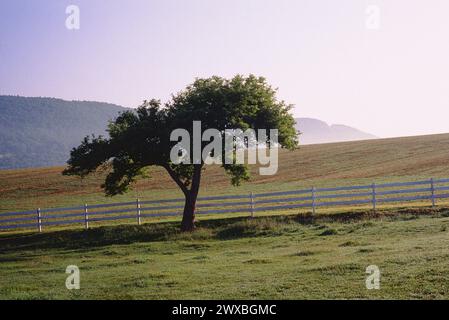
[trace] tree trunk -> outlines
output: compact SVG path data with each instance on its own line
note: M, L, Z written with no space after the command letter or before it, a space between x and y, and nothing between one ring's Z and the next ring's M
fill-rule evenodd
M200 185L202 165L195 165L194 172L192 178L191 188L185 194L185 199L186 199L184 208L183 217L181 225L181 231L193 231L195 227L195 208Z
M192 192L188 192L190 193L186 196L184 208L182 221L181 226L181 231L186 232L193 231L195 228L195 207L197 196L197 194L193 195Z
M195 226L195 207L199 190L201 178L201 172L203 164L198 164L194 166L194 170L192 178L191 188L189 189L187 188L169 165L164 165L164 167L172 178L178 185L183 192L185 196L185 202L182 221L181 226L181 231L185 232L189 232L194 230Z

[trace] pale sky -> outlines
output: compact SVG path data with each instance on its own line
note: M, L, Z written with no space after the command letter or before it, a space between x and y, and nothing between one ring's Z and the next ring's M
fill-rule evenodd
M105 101L135 108L145 99L158 98L165 100L198 77L219 76L230 77L238 73L265 76L279 91L279 97L295 105L294 116L316 118L332 123L346 124L382 137L449 132L449 1L445 0L283 0L228 0L224 1L206 0L34 0L0 0L0 94L59 97L64 99ZM80 7L80 30L66 29L66 7L72 4ZM375 18L367 8L379 8L379 19Z

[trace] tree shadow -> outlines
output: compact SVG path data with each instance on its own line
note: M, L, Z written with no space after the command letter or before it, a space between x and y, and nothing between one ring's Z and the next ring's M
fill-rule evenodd
M52 231L40 233L25 233L0 235L0 254L15 253L22 251L39 251L52 249L71 250L92 250L111 245L125 245L129 244L160 241L193 240L229 240L250 237L276 236L299 231L301 227L326 222L348 223L381 218L396 219L404 219L424 215L449 216L449 209L442 207L437 209L427 208L405 208L394 210L373 212L372 210L344 212L336 214L318 214L304 213L293 215L283 215L261 216L252 218L248 217L223 218L198 221L196 230L189 233L183 233L179 231L179 222L170 222L148 223L140 226L134 225L121 225L97 227L87 230L70 230Z
M39 233L26 233L10 235L0 235L0 253L34 250L61 249L67 249L71 250L82 249L89 249L117 244L129 244L137 242L141 242L162 241L167 239L172 235L178 233L178 224L170 223L146 224L139 226L126 225L97 227L86 230L70 230L54 231Z

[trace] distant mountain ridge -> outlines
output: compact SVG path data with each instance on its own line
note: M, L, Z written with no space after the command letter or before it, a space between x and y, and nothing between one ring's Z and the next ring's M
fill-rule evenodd
M325 122L317 119L309 118L296 118L296 129L301 132L299 139L300 144L313 144L337 142L361 140L376 139L376 136L348 126L339 124L329 125Z
M4 169L24 167L36 167L62 165L68 160L70 150L81 142L82 138L89 134L104 135L108 120L112 120L122 111L127 109L113 104L88 101L66 101L62 99L12 96L0 96L0 169Z
M0 169L64 165L69 157L70 150L78 145L84 137L91 134L100 135L106 135L107 122L116 118L119 113L129 109L118 105L106 103L89 101L68 101L54 98L7 96L0 96ZM374 136L353 128L342 125L328 125L323 121L307 118L298 118L297 123L297 129L302 132L300 136L300 144L320 143L329 142L368 139L376 138Z

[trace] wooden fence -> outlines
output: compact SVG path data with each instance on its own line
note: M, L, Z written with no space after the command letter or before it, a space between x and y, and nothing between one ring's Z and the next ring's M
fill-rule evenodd
M344 206L368 206L374 210L380 205L386 203L404 203L414 201L429 201L429 206L436 206L438 199L449 198L449 179L432 179L420 181L376 184L323 188L312 188L308 189L252 194L203 197L198 198L196 214L246 213L251 216L263 211L286 210L304 208L310 208L313 214L321 207ZM41 232L47 227L57 225L77 225L89 229L89 223L97 222L112 221L134 222L140 225L145 219L157 217L174 216L182 216L184 198L176 199L167 199L143 201L139 198L135 201L109 204L85 205L73 207L42 209L18 212L0 213L0 230L33 228Z

